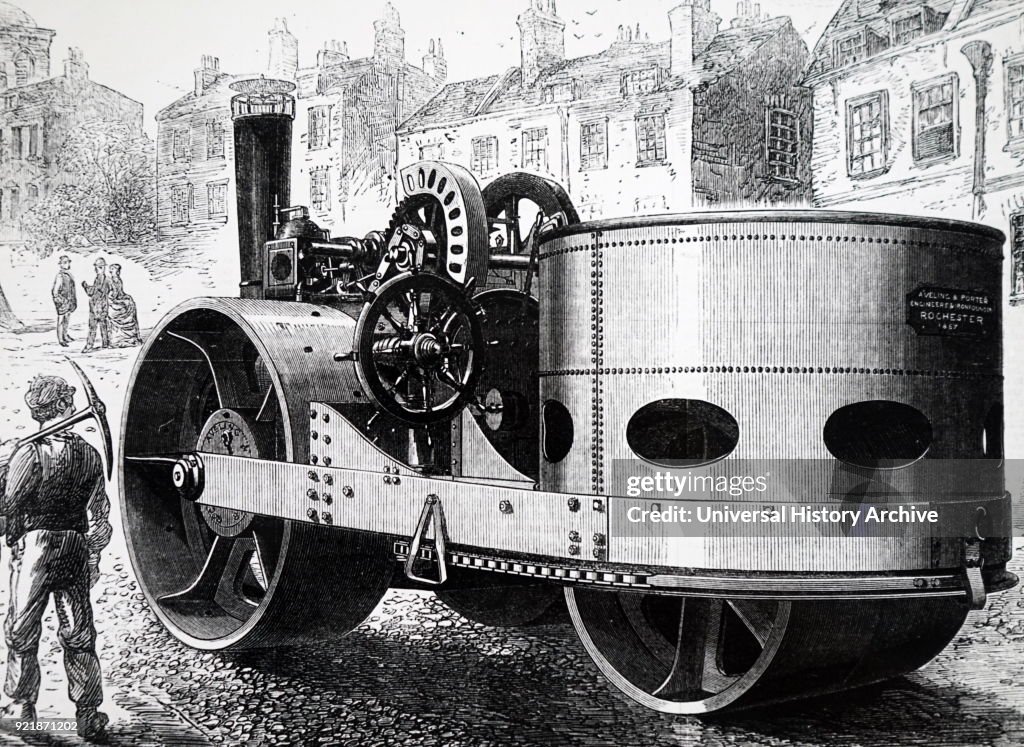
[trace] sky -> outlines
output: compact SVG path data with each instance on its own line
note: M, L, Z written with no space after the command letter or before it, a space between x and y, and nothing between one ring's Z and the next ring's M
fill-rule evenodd
M276 17L284 17L299 41L300 65L314 65L317 51L329 38L347 42L352 58L372 54L374 20L381 15L385 0L285 0L73 0L28 0L13 3L31 15L39 26L57 31L52 46L52 74L61 74L68 46L82 48L93 79L144 103L147 128L155 133L154 113L192 89L193 71L204 53L220 57L222 71L235 74L265 70L267 32ZM407 60L418 66L431 38L441 37L449 67L448 81L462 80L502 71L519 63L517 17L530 0L393 0L406 33ZM639 25L655 41L669 38L667 13L679 0L557 0L558 12L566 23L566 52L569 58L601 51L614 40L618 24ZM765 13L791 16L797 29L812 46L842 0L760 0ZM736 0L712 0L712 9L724 19L723 28L735 14Z

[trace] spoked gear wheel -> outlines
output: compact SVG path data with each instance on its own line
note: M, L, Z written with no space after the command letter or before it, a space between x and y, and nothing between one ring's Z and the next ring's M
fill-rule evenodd
M358 355L355 368L364 390L380 408L410 425L425 425L448 420L476 398L475 388L483 366L485 344L479 317L480 309L467 295L466 289L447 279L428 273L400 275L386 282L366 304L360 315L355 337Z
M565 594L573 624L586 649L603 674L623 693L648 708L671 714L696 714L746 707L848 689L907 673L925 665L951 641L965 620L968 608L957 599L910 600L796 601L687 597L566 587Z
M209 650L264 647L317 641L346 634L366 618L385 593L391 576L386 543L380 538L192 503L175 490L170 477L175 455L202 452L279 461L304 461L283 387L286 376L274 366L273 340L259 338L255 331L265 307L256 302L201 300L188 305L199 306L161 323L141 353L132 376L122 426L121 503L128 549L138 581L153 611L174 636L192 647ZM290 312L299 322L309 315L299 304L280 304L270 312L283 327ZM330 319L344 324L340 311Z
M421 231L429 231L434 246L428 246L429 253L418 266L399 268L404 270L429 271L463 285L475 280L478 284L484 280L487 270L487 219L479 186L468 170L453 164L425 161L411 165L400 173L401 182L406 195L395 210L386 233L389 247L394 246L396 234L406 225ZM387 281L388 277L378 277L379 282Z

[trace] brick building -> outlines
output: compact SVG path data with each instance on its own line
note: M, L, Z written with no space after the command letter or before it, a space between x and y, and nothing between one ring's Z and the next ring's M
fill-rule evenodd
M568 190L582 217L607 217L686 210L694 207L800 203L808 199L811 128L809 98L798 82L808 60L808 50L788 18L762 18L759 5L743 0L729 29L722 29L707 0L684 1L668 13L669 41L653 42L638 28L620 28L616 42L599 54L567 60L564 50L564 22L558 15L554 0L534 0L518 19L521 43L521 64L500 74L449 84L398 129L399 167L421 159L448 160L470 168L484 184L505 173L526 170L557 181Z
M87 122L102 121L125 124L139 134L143 130L143 104L90 79L88 66L80 49L69 49L62 75L51 77L51 42L56 32L38 27L29 15L9 3L0 2L0 242L17 243L22 240L21 216L36 202L45 196L59 181L68 179L67 175L59 172L55 157L71 132Z
M280 18L268 33L268 77L295 82L297 103L293 135L291 203L308 205L314 221L338 234L348 219L357 218L360 225L343 229L356 232L380 227L394 207L395 130L399 122L433 95L444 81L446 66L440 40L432 41L421 69L406 62L403 30L396 10L388 3L374 26L374 53L371 57L350 59L346 44L332 39L317 51L314 65L301 66L298 41ZM212 245L221 240L221 229L229 225L228 241L234 242L234 168L229 83L255 75L229 75L221 71L218 58L205 56L195 74L194 90L158 113L158 227L163 238L186 237L192 245Z

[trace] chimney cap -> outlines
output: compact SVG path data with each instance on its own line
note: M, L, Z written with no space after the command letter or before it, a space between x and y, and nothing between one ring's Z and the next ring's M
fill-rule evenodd
M277 79L268 79L262 76L260 78L240 80L235 81L229 84L230 89L239 93L250 94L265 95L285 93L289 93L295 90L296 86L293 82Z

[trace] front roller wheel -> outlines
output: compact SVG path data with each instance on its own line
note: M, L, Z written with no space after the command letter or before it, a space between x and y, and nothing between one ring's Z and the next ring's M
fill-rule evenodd
M180 497L170 484L168 460L177 454L194 451L285 462L293 457L293 440L278 376L263 344L237 315L204 309L185 313L164 324L140 355L129 389L122 431L122 513L130 557L142 590L160 620L176 638L197 649L238 649L310 642L347 633L365 619L386 592L390 566L380 538L193 503Z
M701 714L817 695L860 686L913 671L927 663L953 639L966 618L967 608L956 599L793 602L776 600L687 597L566 587L565 594L573 624L586 649L603 674L628 697L649 708L671 714Z

